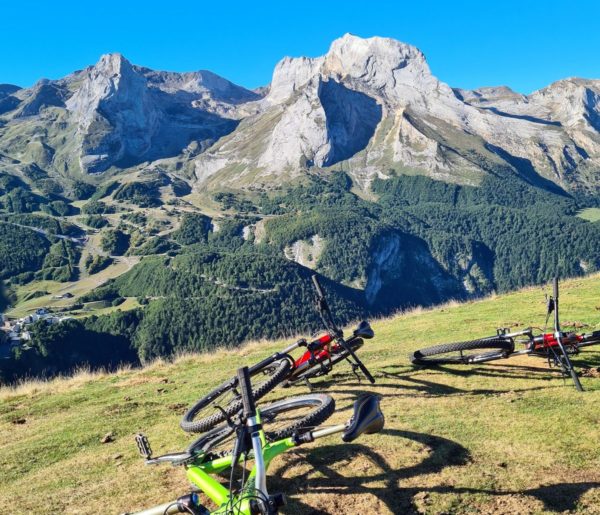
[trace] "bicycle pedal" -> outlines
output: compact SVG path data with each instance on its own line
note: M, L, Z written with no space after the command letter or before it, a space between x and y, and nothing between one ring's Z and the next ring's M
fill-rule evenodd
M136 443L140 454L146 461L152 459L152 450L148 438L142 433L140 433L135 436Z

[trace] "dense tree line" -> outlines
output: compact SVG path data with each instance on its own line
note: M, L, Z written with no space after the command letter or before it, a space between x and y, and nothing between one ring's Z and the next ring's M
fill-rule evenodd
M132 203L142 207L156 207L161 205L160 194L159 187L165 184L159 181L150 181L148 182L132 182L123 184L114 191L113 199L117 201L124 201Z
M208 238L209 231L211 230L211 219L203 214L197 213L184 213L179 229L173 233L173 239L179 243L185 245L190 245L195 243L206 242Z
M31 230L13 225L0 223L0 279L9 279L18 274L39 270L44 262L45 257L50 247L50 242L42 235Z
M542 282L556 274L570 276L600 269L600 226L573 216L582 206L594 204L584 198L573 198L555 188L551 191L528 183L508 173L488 176L477 186L450 184L423 177L397 176L387 180L375 180L371 188L375 198L368 200L353 194L350 177L339 171L324 177L315 177L289 189L245 195L224 193L216 197L225 207L244 213L212 220L199 213L185 213L176 232L151 238L135 238L129 252L147 256L130 271L89 293L82 301L103 300L120 303L125 297L136 297L145 308L108 317L94 317L66 328L81 334L108 334L120 339L117 355L143 360L184 350L201 350L216 345L234 345L248 338L283 336L320 327L313 306L309 270L283 258L283 249L299 240L308 240L318 234L325 243L315 267L323 276L336 314L342 322L361 316L386 313L410 304L427 304L466 296L464 285L477 294ZM62 268L70 250L47 241L41 255L24 253L3 276L39 268ZM397 245L401 252L393 270L379 270L385 282L370 306L361 290L387 246ZM104 234L103 244L111 254L126 252L128 245L117 243L124 231L111 229ZM252 226L266 215L261 243L254 242ZM104 358L90 352L90 361L104 363ZM43 361L42 346L31 355ZM132 213L122 219L140 225ZM100 203L97 190L89 204Z
M32 339L26 348L16 347L12 349L12 359L0 360L0 383L10 383L22 377L52 377L58 374L68 373L82 366L89 366L95 369L100 368L112 369L123 363L134 364L138 362L137 354L130 344L130 336L127 332L127 317L120 313L117 322L114 317L107 316L105 321L99 324L94 320L82 322L74 319L51 325L42 320L37 322L30 327Z
M81 208L81 212L85 214L92 215L98 215L116 213L114 206L106 204L107 203L92 199L88 202Z
M84 263L87 271L91 275L95 274L101 271L106 268L113 263L113 258L108 256L96 255L89 254L86 258Z

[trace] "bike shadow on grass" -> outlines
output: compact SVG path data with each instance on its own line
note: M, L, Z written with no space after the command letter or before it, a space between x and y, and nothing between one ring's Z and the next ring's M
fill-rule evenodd
M277 471L277 476L273 478L273 487L282 490L294 490L301 497L303 493L333 494L331 505L332 511L307 506L298 498L291 499L290 506L292 513L316 515L323 515L335 512L363 512L359 509L350 511L342 498L349 495L356 496L365 495L374 496L393 513L410 513L414 512L411 496L399 495L398 480L439 472L446 467L465 465L471 461L470 453L466 448L457 443L442 437L416 432L392 429L384 429L381 434L398 438L404 438L423 444L429 451L423 461L412 466L400 469L394 469L382 454L365 445L359 444L346 444L342 453L339 445L327 445L312 449L301 449ZM367 470L376 469L380 471L372 475L344 476L337 469L345 470L351 462L359 459ZM286 471L291 471L293 479L282 478ZM299 475L297 469L302 470Z
M600 352L596 352L590 355L584 351L576 356L571 358L575 368L583 367L588 368L600 367ZM597 349L600 350L600 347Z
M379 396L396 398L405 397L415 397L425 395L432 397L442 397L455 395L484 396L507 394L512 394L563 387L563 383L549 384L547 382L560 380L560 375L553 375L546 370L541 372L537 369L533 369L538 373L534 377L545 382L541 385L522 388L484 388L476 389L462 388L420 377L421 369L417 370L400 366L391 365L380 368L376 375L377 383L372 386L365 381L359 381L350 373L337 372L332 376L313 382L313 389L317 391L326 391L331 387L335 387L336 393L345 393L343 387L353 388L348 393L376 388ZM529 375L505 374L500 372L491 376L504 379L517 378L533 378ZM457 371L456 375L468 377L474 372ZM456 372L454 369L450 369L450 373ZM446 371L441 366L438 370ZM385 390L390 390L389 394Z
M409 377L415 380L422 380L418 376L430 372L462 378L478 377L503 380L507 379L526 380L532 380L547 383L563 378L559 368L543 366L539 367L517 364L498 363L491 365L458 365L454 366L444 365L433 365L428 367L392 365L384 367L382 372L383 376L394 376L405 379ZM499 388L475 390L484 394L545 389L549 386L544 385L518 389L510 388L504 390ZM394 369L401 369L397 372L388 372ZM475 392L472 390L465 390L465 392Z
M329 445L311 449L298 449L278 470L276 476L272 477L272 491L294 491L298 494L290 499L289 512L294 514L327 515L334 513L362 513L373 512L374 506L372 496L377 497L375 503L381 508L385 507L393 514L413 514L422 513L416 503L420 494L458 494L487 495L493 497L516 496L527 496L542 501L545 510L554 513L572 512L578 508L579 499L590 490L600 487L600 482L556 483L518 491L469 488L446 484L418 487L400 487L397 482L421 477L431 485L431 474L439 473L448 467L461 467L473 462L469 450L458 443L445 438L423 433L393 429L384 429L381 434L395 438L403 438L424 445L426 457L419 463L404 468L394 468L383 454L363 444L346 444L341 453L339 445ZM346 470L358 459L362 465L363 472L349 477L339 472ZM314 494L318 496L328 496L316 500L317 506L310 506L300 500L304 494ZM291 479L283 477L288 470L293 475Z

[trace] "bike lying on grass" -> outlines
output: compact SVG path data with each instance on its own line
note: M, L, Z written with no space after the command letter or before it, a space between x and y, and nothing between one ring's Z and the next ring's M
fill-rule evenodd
M302 339L249 368L249 373L255 383L253 396L257 401L279 384L290 385L302 380L306 382L312 390L309 379L328 374L336 363L345 360L349 362L358 378L357 370L361 371L372 384L376 381L355 353L364 343L364 339L373 339L374 333L368 322L364 321L359 324L349 339L344 339L343 332L335 323L321 286L315 274L312 278L316 293L316 306L326 330L325 334L310 342ZM199 400L186 412L181 421L180 426L185 432L198 433L207 431L241 409L242 401L238 388L238 378L233 377ZM289 353L302 346L307 349L298 359L294 359Z
M534 335L532 327L524 330L510 333L507 329L499 329L496 335L469 341L444 344L434 346L415 351L410 357L413 364L425 366L443 364L475 364L522 355L532 355L546 358L550 366L558 366L564 376L570 376L579 392L583 390L578 376L571 363L570 356L578 354L580 349L588 346L600 344L600 330L589 334L579 334L561 331L559 317L559 298L558 279L554 278L553 295L548 298L547 308L546 327L551 314L554 313L554 332L547 332L545 327L541 334ZM522 344L526 347L520 351L515 348L516 343ZM474 353L466 351L481 351Z
M168 463L185 468L188 480L218 506L213 512L202 505L197 492L187 494L174 501L139 512L134 515L170 515L178 513L186 513L194 515L275 515L285 503L284 494L270 494L267 488L266 470L274 458L288 450L331 434L342 433L343 442L352 442L362 434L372 434L381 431L384 425L384 417L379 406L379 399L373 395L366 395L355 401L353 416L347 423L328 427L317 427L333 414L335 407L334 401L329 395L315 394L286 399L265 407L256 408L248 368L238 369L237 377L242 400L242 409L228 420L200 437L184 452L168 454L154 458L147 438L141 434L136 436L138 447L147 464ZM229 489L210 475L222 473L229 469ZM235 481L235 469L239 466L241 473L241 481ZM253 460L254 464L248 473L247 460Z

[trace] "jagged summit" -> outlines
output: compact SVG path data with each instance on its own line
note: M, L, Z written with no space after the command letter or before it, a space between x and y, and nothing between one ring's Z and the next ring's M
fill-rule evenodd
M279 102L288 98L297 90L311 81L319 78L338 80L359 81L375 90L382 91L392 96L395 88L400 84L411 84L432 77L429 68L421 51L412 46L390 38L375 37L364 39L350 34L346 34L332 43L327 54L316 58L301 57L297 58L286 57L277 64L274 71L268 98L271 102Z
M133 65L120 53L117 52L113 53L103 54L95 65L90 68L93 69L100 73L118 75L125 73L132 72L133 70Z
M235 105L258 99L258 95L232 83L211 72L199 72L181 73L156 71L133 65L121 53L104 54L96 64L83 71L79 76L80 84L66 105L77 124L77 139L80 150L80 165L82 169L93 172L101 172L114 165L127 166L141 161L177 155L193 140L211 141L227 133L233 126L228 118L235 118Z

